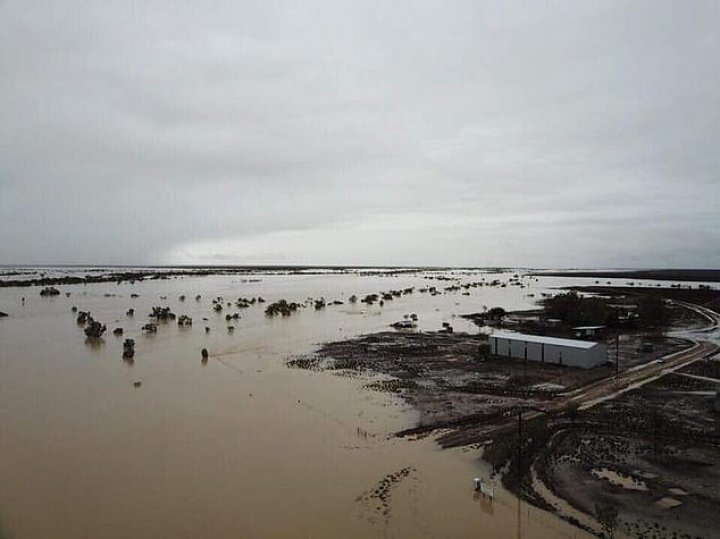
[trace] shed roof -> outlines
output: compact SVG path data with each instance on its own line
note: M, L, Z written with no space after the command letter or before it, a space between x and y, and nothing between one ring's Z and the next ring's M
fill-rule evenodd
M534 343L568 347L572 348L589 349L594 347L600 343L595 342L580 340L541 336L517 333L505 332L493 332L489 338L499 338L522 342Z

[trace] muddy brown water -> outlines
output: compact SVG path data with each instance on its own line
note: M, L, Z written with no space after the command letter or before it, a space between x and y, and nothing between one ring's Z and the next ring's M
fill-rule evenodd
M135 283L60 286L61 296L41 299L38 287L0 289L0 309L11 315L0 320L0 536L16 539L54 538L339 537L586 537L584 533L548 513L521 503L498 485L493 504L473 496L473 477L489 475L476 450L440 450L432 440L393 439L392 433L415 424L417 414L397 397L362 389L366 379L285 368L287 356L312 352L319 343L381 330L411 311L420 315L420 329L439 329L446 320L458 330L476 331L471 324L452 316L498 305L511 309L532 308L535 295L560 282L557 278L531 282L530 288L473 288L469 297L456 292L434 297L416 292L380 306L349 305L346 298L392 289L450 284L413 276L389 277L346 275L256 275L261 282L252 283L230 276L197 277ZM227 308L219 315L212 311L211 298L220 295L230 302L242 296L299 301L311 296L347 302L318 312L309 307L288 318L265 318L262 304L245 309ZM157 334L143 335L140 329L153 305L165 305L194 319L191 329L161 323ZM88 343L71 310L72 305L90 312L109 327L101 343ZM129 337L137 340L134 365L122 361L122 340ZM240 312L234 333L227 333L225 313ZM211 359L203 366L200 351L207 347ZM124 327L123 337L112 336L114 327ZM409 470L392 482L384 479L403 470ZM135 308L135 318L124 316L129 307Z

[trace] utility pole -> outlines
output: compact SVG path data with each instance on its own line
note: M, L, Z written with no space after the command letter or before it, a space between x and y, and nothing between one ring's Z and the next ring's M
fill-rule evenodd
M518 415L518 465L517 472L518 494L519 499L522 495L522 483L521 479L522 463L522 417L523 409L524 408L520 407Z
M616 358L615 356L616 362L616 379L619 375L619 363L620 359L619 352L619 332L620 331L616 332L615 340Z

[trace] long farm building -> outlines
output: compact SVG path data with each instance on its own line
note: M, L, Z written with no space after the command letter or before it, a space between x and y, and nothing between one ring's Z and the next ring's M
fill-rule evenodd
M489 336L490 344L490 350L493 355L500 357L513 358L572 367L578 367L587 369L602 365L607 362L607 347L602 343L579 340L505 332L495 332Z

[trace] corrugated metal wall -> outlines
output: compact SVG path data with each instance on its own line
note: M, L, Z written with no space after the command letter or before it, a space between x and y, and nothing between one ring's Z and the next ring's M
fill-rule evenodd
M491 353L500 357L524 359L552 364L560 364L573 367L590 368L601 365L607 361L607 351L605 345L599 343L592 347L587 349L561 346L553 344L527 343L523 341L490 336Z

